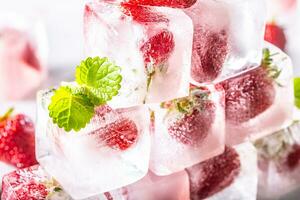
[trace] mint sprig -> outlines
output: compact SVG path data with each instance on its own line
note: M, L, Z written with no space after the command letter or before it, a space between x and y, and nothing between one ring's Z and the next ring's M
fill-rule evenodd
M60 128L64 128L66 132L73 130L78 131L86 126L90 121L94 114L94 110L96 106L103 105L117 95L121 86L122 77L120 74L120 68L109 61L108 58L102 58L98 57L92 58L89 57L80 64L76 69L76 83L78 84L72 85L62 86L57 89L51 99L51 101L48 107L49 112L49 116L53 119L53 123L57 124Z
M295 103L296 107L300 109L300 77L296 77L295 79L294 77L294 91Z

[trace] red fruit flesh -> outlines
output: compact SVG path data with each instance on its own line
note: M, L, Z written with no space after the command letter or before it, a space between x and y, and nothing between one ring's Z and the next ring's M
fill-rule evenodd
M127 2L134 4L142 5L157 6L163 6L177 8L186 8L190 7L195 4L197 0L130 0Z
M168 129L168 133L174 138L183 144L192 146L196 146L201 144L208 134L209 132L214 119L215 113L215 106L210 102L203 102L203 108L199 110L195 108L191 114L185 114L183 118L179 120L174 123L169 125Z
M167 30L162 30L161 32L152 37L142 45L140 49L143 53L144 58L144 62L147 64L150 63L156 66L165 63L170 56L174 49L175 45L174 39L173 38L173 34Z
M105 127L98 130L96 132L100 137L100 139L106 143L109 147L121 150L125 150L132 146L137 140L138 136L138 130L136 125L135 122L129 119L125 118L116 121L105 126Z
M273 23L269 23L271 24L267 24L266 27L264 39L269 42L275 45L281 49L281 50L285 50L285 48L287 40L283 29L277 25Z
M252 70L233 78L226 80L221 83L225 91L225 101L226 105L225 108L226 116L226 120L234 124L239 124L247 121L255 117L263 112L269 108L273 104L275 97L275 89L273 84L274 80L268 76L267 71L263 67L259 67L253 70Z
M19 168L28 167L37 163L35 156L35 148L34 127L32 121L27 117L23 115L17 115L13 117L0 122L0 160L11 164Z
M163 15L159 13L156 13L151 10L151 8L138 5L131 4L127 3L121 3L121 7L124 14L128 16L131 16L133 20L144 24L151 23L155 23L164 22L168 23L169 20Z
M7 175L3 178L2 189L2 194L1 199L10 200L43 200L47 198L48 192L46 186L40 182L38 180L43 178L33 172L36 170L36 166L33 167L15 171Z
M300 162L300 145L294 145L291 152L288 154L287 159L287 166L292 170L299 166Z
M222 190L230 185L238 175L240 171L241 166L239 156L235 150L230 147L226 147L224 153L194 166L188 169L188 172L190 177L190 181L191 199L196 200L205 199ZM198 175L193 178L196 174Z
M203 27L195 27L194 33L192 65L191 74L192 78L199 83L212 81L218 77L221 72L224 63L229 50L228 43L228 38L227 31L223 30L217 33L214 33L204 29Z

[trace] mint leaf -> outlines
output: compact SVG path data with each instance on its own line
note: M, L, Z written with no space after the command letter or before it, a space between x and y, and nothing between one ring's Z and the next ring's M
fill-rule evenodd
M50 117L52 118L54 123L60 127L65 129L65 131L70 131L73 129L76 131L78 131L86 126L86 125L94 115L94 106L88 97L88 96L81 92L75 92L71 88L67 87L61 87L57 89L51 99L51 102L48 108Z
M113 96L117 95L119 90L121 86L122 77L120 74L120 67L117 66L110 62L109 62L108 58L102 58L98 57L92 58L88 57L85 61L82 61L80 65L76 69L76 82L80 85L88 88L91 97L98 106L112 99Z
M296 107L300 109L300 77L296 77L295 79L294 77L294 89L295 105L298 106Z
M108 58L102 58L98 57L92 58L89 57L80 64L76 69L76 80L77 84L68 84L57 89L51 99L51 102L48 108L49 112L49 116L53 119L53 123L57 124L60 128L64 128L67 132L73 130L78 131L86 126L93 116L95 107L101 105L106 104L106 102L112 99L112 97L117 95L121 86L122 77L120 74L120 68L109 61Z

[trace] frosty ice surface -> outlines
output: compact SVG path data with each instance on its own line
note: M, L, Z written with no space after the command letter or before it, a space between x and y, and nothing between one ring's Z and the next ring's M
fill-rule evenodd
M246 67L248 63L260 63L262 45L265 25L265 6L263 1L257 0L224 0L220 1L210 0L198 0L193 6L184 11L190 16L193 21L194 27L194 36L192 58L192 64L191 75L194 80L198 82L208 82L215 81L227 78L231 75L241 71Z
M46 199L51 200L72 200L67 194L63 192L61 188L56 181L49 176L39 165L36 165L31 167L17 170L10 173L4 176L2 182L3 183L2 188L2 192L1 199L8 200L42 200Z
M300 156L300 138L299 134L300 130L300 125L298 121L292 125L273 134L258 140L254 142L258 152L258 167L259 171L258 192L258 197L262 199L276 199L289 192L290 192L298 187L300 182L300 164L299 160Z
M154 114L154 131L152 134L152 144L150 162L150 169L155 173L159 175L167 175L181 170L221 153L224 148L225 127L224 126L224 94L222 89L207 85L207 87L201 87L191 86L191 93L189 97L174 100L151 106Z
M0 99L5 100L17 100L24 97L33 90L36 89L44 78L45 74L45 70L44 66L45 58L43 50L44 46L43 42L32 32L36 31L37 27L27 25L26 23L22 23L24 18L20 19L11 14L1 13L0 16L0 92L1 90ZM41 36L43 31L38 31ZM42 28L38 25L38 29ZM27 23L33 23L32 21Z
M234 200L239 199L256 200L257 188L257 157L255 149L251 143L245 143L231 147L226 147L224 153L215 157L193 166L187 169L190 179L191 200L207 199L212 200L221 200L225 199Z
M293 103L294 99L293 94L292 69L292 65L291 61L287 55L273 45L266 44L265 47L270 50L270 55L269 59L272 59L269 66L264 64L222 82L225 92L226 110L225 108L226 118L226 144L237 144L248 138L255 139L277 131L284 127L286 127L291 123L292 119Z
M144 178L137 182L117 190L109 192L103 193L100 199L103 200L111 199L118 200L166 200L166 199L171 200L190 200L189 179L186 171L181 171L168 176L157 176L150 171Z
M182 10L159 7L146 7L124 3L118 4L98 1L96 2L88 3L85 8L84 26L86 53L90 56L106 56L113 60L116 64L122 67L121 73L123 78L122 82L122 86L118 94L109 104L117 107L124 107L146 103L158 103L188 95L189 78L191 62L192 40L193 29L191 20Z
M124 109L112 110L108 106L104 106L97 108L96 113L90 124L79 132L70 132L68 133L54 125L49 117L47 108L52 92L50 91L43 91L38 94L38 118L36 139L37 153L37 158L39 162L49 174L53 176L72 197L78 199L85 198L130 184L142 178L147 173L150 150L149 123L150 122L148 109L143 106Z

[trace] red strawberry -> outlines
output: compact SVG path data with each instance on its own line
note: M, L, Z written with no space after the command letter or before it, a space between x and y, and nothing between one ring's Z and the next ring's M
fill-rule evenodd
M284 50L287 42L285 34L283 29L274 23L270 23L266 25L266 27L264 39L269 42L275 45L281 49Z
M157 6L163 6L177 8L186 8L190 7L196 3L196 0L130 0L127 2L134 4L144 5Z
M178 112L183 114L182 118L172 123L169 123L168 128L168 133L174 138L180 142L186 145L196 146L201 144L204 139L208 134L209 132L215 116L215 106L211 101L207 99L201 99L206 97L199 97L191 96L191 97L176 101L176 99L174 103Z
M96 135L97 133L99 135L101 140L105 142L109 147L114 148L121 150L125 150L132 146L137 140L138 136L138 130L136 125L134 121L131 120L126 118L123 118L109 124L102 128L96 131Z
M225 105L226 115L226 119L231 122L239 124L247 121L255 117L269 108L273 104L275 96L275 89L273 85L273 81L268 75L266 70L262 66L241 75L227 80L222 83L223 87L225 91L225 99L226 107Z
M209 30L205 30L203 27L199 26L195 27L194 34L192 64L191 75L194 80L200 83L213 81L221 73L222 67L224 63L229 50L228 43L228 38L227 31L223 30L217 33L212 32Z
M34 126L31 120L26 116L21 114L11 117L9 116L12 110L10 110L4 117L0 119L0 160L14 165L19 168L27 167L33 165L37 163L35 156L35 145L34 130Z
M239 174L241 166L239 156L235 150L230 147L226 147L224 153L187 169L190 179L190 183L191 199L196 200L205 199L229 186L234 180L237 175Z
M236 124L242 123L247 121L255 117L263 112L269 108L273 104L275 97L275 90L274 85L275 79L279 76L280 72L275 66L271 66L272 61L269 50L265 49L264 52L264 59L262 62L261 66L246 72L236 77L226 80L221 83L225 91L225 104L226 120Z
M28 43L26 46L26 48L24 50L23 57L23 61L30 66L38 70L40 69L40 64L35 51L31 44Z
M0 30L0 39L2 39L5 43L7 48L11 48L15 50L14 51L12 55L14 56L14 59L19 59L28 65L28 66L38 70L40 69L40 64L36 54L36 52L27 34L21 31L11 28L5 28Z
M152 11L150 7L147 7L133 4L125 3L121 3L121 7L124 14L128 16L131 16L134 21L145 24L152 23L156 23L163 22L168 23L169 21L165 16L159 13L155 12Z
M155 66L165 63L171 54L175 46L174 40L173 38L173 34L167 30L162 30L162 31L152 37L142 45L140 49L143 53L144 57L144 62L148 64L150 63L151 64Z
M300 161L300 145L297 145L297 144L292 147L292 151L288 154L287 159L287 166L292 170L296 168L298 165L299 167Z
M43 200L47 198L48 192L46 187L43 183L45 177L44 177L37 173L38 165L32 167L15 171L11 173L6 175L3 177L2 190L2 194L1 199L6 200Z
M105 192L104 195L105 196L107 200L114 200L112 196L109 192Z

